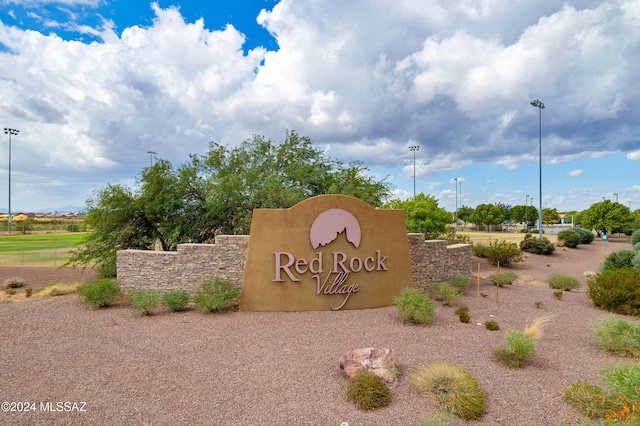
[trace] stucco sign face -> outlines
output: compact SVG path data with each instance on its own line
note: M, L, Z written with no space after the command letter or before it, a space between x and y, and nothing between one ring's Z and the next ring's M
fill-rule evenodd
M269 311L338 310L376 307L390 305L403 287L413 285L404 212L400 210L379 210L356 198L339 195L324 195L306 200L289 209L254 209L240 302L240 310Z

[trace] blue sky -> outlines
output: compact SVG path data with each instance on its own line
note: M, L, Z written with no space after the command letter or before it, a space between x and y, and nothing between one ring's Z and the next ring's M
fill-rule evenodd
M414 161L409 146L420 145L415 157L415 190L436 196L441 206L453 211L457 203L473 207L482 203L524 204L528 194L539 206L539 111L528 103L538 98L547 106L542 112L542 204L560 210L583 210L604 197L640 209L640 84L636 76L640 60L640 3L631 0L514 2L507 0L488 1L338 0L258 0L237 2L89 0L0 0L0 126L21 130L12 140L12 212L83 205L93 192L111 182L132 185L153 152L177 166L186 162L189 154L205 154L210 141L234 146L256 133L281 142L287 129L309 136L330 156L345 162L362 160L376 177L387 177L395 187L395 197L406 198L413 194ZM8 136L0 146L0 211L8 205Z

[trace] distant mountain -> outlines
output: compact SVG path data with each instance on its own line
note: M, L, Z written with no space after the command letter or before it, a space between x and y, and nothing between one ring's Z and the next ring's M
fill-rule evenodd
M53 214L55 211L59 214L78 213L82 213L85 209L85 207L81 207L69 205L61 207L55 208L48 208L40 209L33 211L25 211L12 209L12 214L23 213L40 213ZM9 211L5 208L0 210L0 214L7 214Z

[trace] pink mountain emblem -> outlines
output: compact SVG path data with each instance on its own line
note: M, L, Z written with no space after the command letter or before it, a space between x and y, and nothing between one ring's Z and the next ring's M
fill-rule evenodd
M361 239L361 228L356 218L350 213L342 209L329 209L318 215L311 226L310 235L311 244L314 249L321 245L324 246L334 241L340 233L346 230L346 238L357 249Z

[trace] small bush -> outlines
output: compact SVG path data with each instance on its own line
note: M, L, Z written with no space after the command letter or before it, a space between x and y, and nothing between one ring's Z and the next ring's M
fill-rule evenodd
M527 359L535 354L536 346L536 340L522 332L510 328L505 334L505 345L502 347L496 348L492 351L493 359L508 367L516 368L520 368L524 366Z
M41 298L53 297L76 293L78 288L82 283L74 282L76 283L70 282L72 283L58 283L47 285L42 289L36 293L36 297Z
M629 240L632 246L640 242L640 229L635 229L631 235Z
M470 281L466 278L461 276L457 276L452 279L450 283L453 287L457 289L459 294L465 294L470 286Z
M366 370L360 370L354 377L349 380L346 393L347 399L355 404L358 409L365 410L372 410L386 406L390 403L391 397L389 389L382 378Z
M184 310L187 306L191 297L187 291L171 291L166 293L162 297L162 303L173 311L176 312Z
M439 283L435 285L434 292L434 299L441 301L445 304L443 305L451 306L455 305L460 299L460 295L457 289L448 283Z
M553 297L558 300L562 300L563 295L563 291L554 291L553 293Z
M517 274L511 271L505 271L507 272L502 272L490 275L487 279L495 284L501 287L508 284L513 284L514 281L520 277Z
M612 252L607 255L601 267L601 272L614 269L630 268L633 266L632 261L636 253L635 251L626 249L616 251Z
M456 313L459 317L460 322L465 323L469 323L470 321L469 308L465 306L461 307L456 310Z
M158 292L150 290L142 289L134 289L129 295L129 301L132 307L145 315L151 315L158 306L160 302L160 296Z
M612 390L616 395L623 394L630 399L640 402L640 365L636 362L620 362L606 366L600 373L601 377L603 378L608 388Z
M567 291L574 289L580 288L580 282L576 278L566 275L556 274L550 276L547 281L551 289L561 289Z
M594 344L602 349L624 356L640 356L640 323L627 320L614 316L607 316L599 319L594 322L593 327L594 338L593 340Z
M485 399L484 394L480 388L476 379L465 370L453 364L446 362L435 362L427 366L423 367L417 372L411 375L411 384L422 393L433 395L444 410L453 414L462 419L468 420L481 418L485 411Z
M639 242L635 244L634 244L632 248L633 250L637 252L640 251L640 242Z
M216 312L224 309L235 303L239 293L239 288L229 281L218 277L214 277L204 281L199 289L194 293L194 302L197 308L204 312Z
M109 306L114 303L120 293L120 287L118 283L115 279L103 278L102 279L94 280L82 285L77 288L77 293L84 297L85 301L95 305L100 308Z
M488 248L487 246L480 243L478 243L472 245L472 254L478 257L484 258L486 255Z
M565 229L567 230L560 231L557 235L558 245L562 247L575 248L580 244L582 238L580 234L576 230L572 229Z
M535 307L539 309L542 309L544 307L544 303L541 301L536 301L535 303Z
M398 308L401 316L405 322L416 324L430 324L433 322L434 314L434 306L433 302L426 294L419 290L407 287L402 289L401 294L394 298L394 303Z
M520 247L522 251L532 253L534 254L549 255L553 254L555 250L555 246L545 237L541 240L531 234L527 234L524 238L520 243Z
M117 263L115 254L107 259L103 260L102 262L97 264L98 276L101 278L115 278L117 275Z
M522 251L518 246L518 244L504 240L496 240L490 242L486 253L486 257L492 265L499 265L507 267L514 263L522 262L524 260Z
M633 268L637 270L640 270L640 249L636 251L636 253L632 259L631 263Z
M25 291L25 296L26 298L30 298L32 295L33 289L31 288L26 288Z
M600 387L594 385L590 385L585 382L571 384L564 392L565 400L570 404L576 407L579 412L590 420L594 418L604 418L608 413L617 408L615 402L605 395Z
M8 295L9 296L14 295L18 292L13 288L9 287L4 289L4 293Z
M590 231L582 228L571 228L574 230L581 236L580 244L589 244L594 241L595 237L593 233L593 232Z
M629 268L614 270L607 270L603 273L590 278L588 282L588 296L595 305L611 312L629 315L636 315L640 314L640 287L638 284L640 281L640 270Z
M9 289L10 288L19 288L23 286L24 284L24 280L23 278L15 277L11 277L13 278L8 278L4 281L5 287L5 288Z
M492 331L496 331L500 328L498 323L494 320L490 320L485 322L485 328Z

